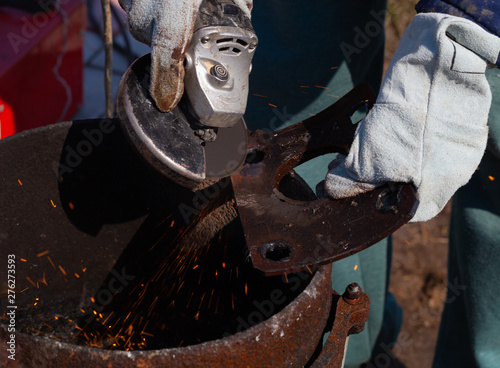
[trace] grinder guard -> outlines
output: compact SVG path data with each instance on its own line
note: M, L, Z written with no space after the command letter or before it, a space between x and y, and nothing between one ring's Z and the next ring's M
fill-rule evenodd
M249 20L238 7L228 0L205 0L200 7L192 40L185 57L185 93L180 103L170 112L159 111L149 93L150 69L150 56L146 55L135 61L126 72L120 83L117 100L117 113L132 144L143 158L156 169L174 181L190 189L202 187L205 180L213 181L228 176L242 165L246 154L246 126L243 120L248 94L248 78L251 68L251 60L257 44L257 38Z

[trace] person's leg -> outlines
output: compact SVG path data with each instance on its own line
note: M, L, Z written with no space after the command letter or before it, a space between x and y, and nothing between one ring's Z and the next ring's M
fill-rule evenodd
M494 69L487 73L493 92L493 101L489 124L491 140L487 151L478 169L469 183L458 191L453 200L448 273L448 292L441 323L434 364L434 368L455 367L480 368L498 367L500 360L500 178L500 158L498 147L500 140L500 99L498 98L500 90L500 70Z
M369 83L376 92L381 80L383 60L385 0L375 1L358 0L347 2L297 0L290 2L269 0L262 2L255 2L252 19L260 43L253 60L253 68L250 78L250 93L247 111L245 118L250 130L261 129L276 130L297 122L328 107L359 83ZM369 360L377 338L388 345L394 340L401 320L401 311L395 302L389 303L391 311L384 315L391 317L383 321L386 302L387 291L390 247L389 240L385 240L364 251L333 264L332 282L336 291L342 293L349 283L358 282L371 300L370 318L363 332L350 338L345 367L356 367ZM296 170L313 189L319 181L324 179L332 156L324 156L303 165Z

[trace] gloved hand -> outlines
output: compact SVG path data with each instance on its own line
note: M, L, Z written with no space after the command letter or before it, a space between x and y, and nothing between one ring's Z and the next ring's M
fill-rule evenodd
M185 52L190 42L199 8L202 0L118 0L121 6L127 14L129 23L130 31L134 38L152 47L152 56L150 93L159 109L163 111L171 111L177 104L182 96L184 88L183 82L184 76L183 64ZM249 17L253 0L233 0Z
M497 61L500 50L500 39L469 20L442 14L429 13L417 15L406 30L387 72L375 105L358 127L353 144L347 157L339 155L331 164L324 185L325 193L334 198L346 198L369 190L386 182L402 182L413 183L419 196L420 203L412 222L426 221L439 213L458 188L466 184L479 164L486 146L488 131L487 124L488 114L491 103L491 93L484 73L489 66Z

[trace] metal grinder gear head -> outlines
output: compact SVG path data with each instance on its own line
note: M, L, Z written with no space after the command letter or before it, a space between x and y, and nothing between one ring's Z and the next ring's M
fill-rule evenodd
M185 54L185 93L179 104L171 112L163 112L158 109L149 93L150 73L150 54L144 55L133 63L124 75L120 83L117 100L117 112L125 132L142 157L156 169L183 186L194 189L199 188L207 180L216 180L230 175L242 165L247 153L247 133L243 115L246 109L248 93L248 79L251 68L251 61L257 45L257 38L248 17L232 2L227 0L205 0L200 7L191 43Z

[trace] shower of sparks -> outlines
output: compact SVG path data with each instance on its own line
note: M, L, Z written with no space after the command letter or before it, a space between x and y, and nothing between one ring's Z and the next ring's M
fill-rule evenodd
M171 216L158 220L149 244L145 244L146 253L134 259L134 265L148 264L148 266L134 275L141 275L124 290L114 293L104 306L96 302L99 289L71 319L60 315L51 316L39 330L50 338L64 341L68 338L57 333L64 325L65 331L72 330L71 340L87 346L113 350L118 349L128 351L156 348L155 343L181 347L202 342L201 332L209 335L216 332L205 323L241 316L242 309L251 306L256 294L268 286L260 282L248 277L249 273L254 271L251 265L242 264L235 260L234 248L229 247L231 238L228 232L220 231L214 235L211 231L199 230L199 224L214 210L222 204L216 202L204 207L189 224L175 223ZM53 273L60 278L73 274L77 279L86 271L86 267L77 272L65 270L62 265L54 266L48 250L37 254L38 258L45 256L54 269ZM42 278L35 281L27 277L28 282L37 289L48 283L44 272ZM193 330L192 335L176 327L185 321ZM275 280L284 283L279 275ZM38 306L38 298L31 306ZM156 249L152 244L161 244ZM289 283L286 273L283 278Z

